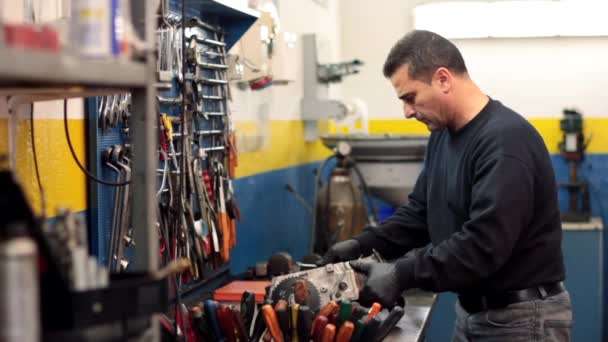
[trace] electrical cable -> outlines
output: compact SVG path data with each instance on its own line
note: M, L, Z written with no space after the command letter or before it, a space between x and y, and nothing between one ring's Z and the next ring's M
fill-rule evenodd
M63 110L64 114L64 129L69 149L74 160L82 172L84 172L87 177L94 182L106 185L113 186L122 186L129 185L132 181L119 182L117 183L105 181L96 177L89 172L84 167L80 162L77 157L72 144L68 127L67 112L67 103L68 103L67 99L64 99L64 106Z
M363 190L367 198L376 224L380 223L379 220L379 216L377 208L374 202L366 182L358 166L354 160L354 159L350 158L349 159L363 186Z
M324 160L317 171L315 178L314 187L313 201L314 201L312 209L312 226L311 233L310 254L314 253L316 234L316 230L317 218L316 220L317 212L317 195L319 187L322 185L321 182L322 173L327 164L331 159L335 158L335 155L331 155Z
M33 157L36 174L37 181L39 189L41 199L41 207L42 217L46 217L46 197L45 192L41 183L41 179L39 169L37 157L35 138L34 129L34 105L35 104L31 103L30 108L30 128L32 148Z

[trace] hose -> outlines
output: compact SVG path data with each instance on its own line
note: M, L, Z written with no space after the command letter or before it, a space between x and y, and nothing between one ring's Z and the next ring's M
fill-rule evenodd
M355 170L363 186L363 190L368 200L370 206L374 221L375 221L373 225L379 223L379 217L377 208L373 200L365 179L364 179L360 170L354 159L350 158L349 159L350 163Z
M310 253L313 254L314 252L316 236L316 227L317 221L316 223L317 211L317 196L318 190L322 184L321 183L321 179L323 171L327 164L330 160L335 158L335 155L331 155L324 160L321 164L319 168L315 177L313 198L312 219L311 239L310 248Z

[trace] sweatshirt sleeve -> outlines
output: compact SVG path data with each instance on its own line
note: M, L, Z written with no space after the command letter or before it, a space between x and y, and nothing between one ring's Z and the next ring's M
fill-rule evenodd
M490 276L502 267L509 258L522 229L533 219L533 176L531 170L521 160L514 156L497 154L484 159L475 167L469 218L463 225L462 229L437 245L429 245L416 251L414 258L402 258L397 261L397 276L401 283L408 288L416 287L433 291L455 291L462 290Z
M399 207L393 215L376 227L368 227L359 235L355 238L360 242L362 250L365 255L370 254L373 248L383 256L390 259L396 258L404 254L414 248L420 247L430 242L427 226L426 193L426 173L424 167L417 180L413 191L408 197L408 203Z

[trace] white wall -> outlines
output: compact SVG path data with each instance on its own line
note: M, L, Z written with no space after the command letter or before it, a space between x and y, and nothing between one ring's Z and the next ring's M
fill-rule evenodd
M401 107L390 84L382 75L382 67L386 56L392 45L410 28L410 21L407 17L410 8L409 1L394 0L369 1L365 0L342 0L340 6L341 50L343 59L357 58L362 60L365 64L360 70L359 74L345 78L342 84L342 96L347 97L359 97L368 105L370 119L379 118L396 118L401 117Z
M472 77L486 93L528 117L559 117L563 108L574 106L579 109L587 116L608 116L608 103L605 93L608 86L608 37L594 38L544 38L460 40L455 42L462 52ZM385 58L393 44L408 31L413 29L412 10L418 1L385 0L373 2L362 0L340 1L341 45L342 58L358 57L367 63L360 75L348 78L343 82L342 93L345 97L360 97L368 104L370 119L394 119L403 118L400 106L389 83L382 75L382 66Z
M523 115L530 117L561 117L564 107L577 107L588 117L608 116L608 98L607 94L608 84L608 38L545 38L461 40L456 42L465 58L470 74L487 94L498 99Z
M301 40L297 41L295 50L285 62L297 70L295 81L285 85L274 85L259 91L240 90L233 86L233 101L232 108L234 121L299 120L300 116L300 101L303 95L302 84L302 59ZM281 30L298 34L298 40L302 34L313 33L317 34L317 46L319 57L321 63L338 61L340 55L338 11L338 0L327 0L327 8L312 0L279 0L278 5ZM340 96L340 85L331 85L329 93L330 97Z

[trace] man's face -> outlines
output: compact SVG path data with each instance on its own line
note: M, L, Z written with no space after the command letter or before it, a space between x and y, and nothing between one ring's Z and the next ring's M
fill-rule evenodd
M410 79L408 72L408 64L402 66L392 75L390 79L399 99L402 100L405 117L409 119L413 118L425 124L430 131L441 129L447 127L448 123L448 119L445 107L445 97L442 90L442 84L434 75L430 84L420 80Z

